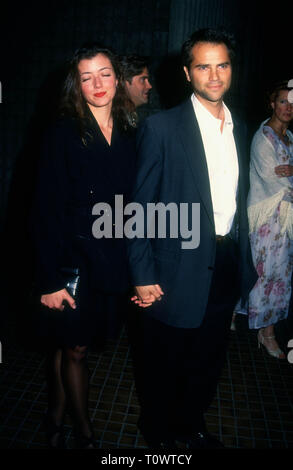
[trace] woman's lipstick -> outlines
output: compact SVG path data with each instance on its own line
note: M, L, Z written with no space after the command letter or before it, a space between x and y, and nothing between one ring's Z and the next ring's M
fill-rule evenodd
M106 94L105 90L104 92L95 93L94 95L95 97L99 97L99 98L104 96Z

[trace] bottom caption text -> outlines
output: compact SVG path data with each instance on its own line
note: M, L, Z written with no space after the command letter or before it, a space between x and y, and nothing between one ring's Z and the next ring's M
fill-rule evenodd
M116 456L109 454L106 456L101 457L100 463L106 465L125 465L130 468L136 465L142 464L153 465L161 464L180 465L189 465L191 461L192 455L180 454L145 454L138 457L132 456Z

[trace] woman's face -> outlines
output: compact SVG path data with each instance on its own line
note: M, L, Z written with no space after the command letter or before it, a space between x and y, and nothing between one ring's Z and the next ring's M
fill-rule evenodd
M103 54L99 53L94 57L90 59L82 59L78 65L78 69L80 76L81 91L84 98L90 108L111 107L113 99L115 95L118 81L115 74L111 61Z
M285 124L289 124L290 122L293 118L293 104L289 103L288 98L288 91L286 90L280 90L274 102L270 103L273 109L273 113L276 118L280 121Z

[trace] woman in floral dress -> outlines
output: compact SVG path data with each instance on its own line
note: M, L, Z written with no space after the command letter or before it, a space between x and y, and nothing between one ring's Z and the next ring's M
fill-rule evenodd
M263 345L270 355L279 359L284 359L285 355L279 347L274 335L274 325L281 320L287 318L291 293L291 281L293 266L293 134L287 129L293 117L293 104L288 101L288 91L287 82L277 85L270 97L270 102L273 112L271 118L263 122L254 136L251 147L250 180L250 190L248 198L248 210L252 256L259 277L249 297L248 313L249 317L249 328L258 329L258 343Z

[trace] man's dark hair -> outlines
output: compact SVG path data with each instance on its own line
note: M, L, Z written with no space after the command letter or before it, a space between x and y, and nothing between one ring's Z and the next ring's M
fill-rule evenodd
M140 75L143 71L143 70L149 66L148 58L146 57L134 55L130 55L128 56L124 56L120 57L120 66L122 78L122 81L127 81L131 84L133 76Z
M183 66L186 66L188 70L193 59L192 52L192 48L198 43L202 43L225 44L228 50L229 56L231 61L233 61L235 54L235 41L234 36L223 29L216 29L204 28L206 29L201 29L194 32L187 41L183 44L181 52L181 57Z

